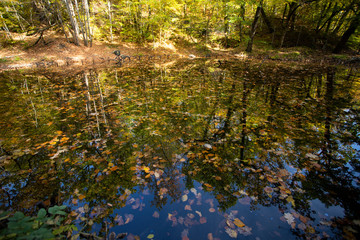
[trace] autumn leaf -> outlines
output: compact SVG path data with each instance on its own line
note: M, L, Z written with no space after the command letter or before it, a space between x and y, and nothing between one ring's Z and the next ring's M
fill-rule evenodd
M119 167L118 166L114 166L110 168L110 171L115 171L119 169Z
M150 168L145 166L143 166L142 169L143 170L147 173L151 172L150 171Z
M236 230L234 230L230 228L226 228L225 232L232 238L237 238L237 234L238 235Z
M187 210L192 211L192 209L190 205L186 205L184 209Z
M181 199L183 202L187 201L188 200L188 196L187 195L183 195Z
M245 225L240 219L236 218L234 219L234 223L236 226L241 228L245 226Z
M285 219L290 226L294 221L295 223L295 220L291 213L285 213L284 216Z
M79 200L83 200L86 196L82 194L79 194L78 196Z
M152 216L155 218L159 218L159 212L155 211Z

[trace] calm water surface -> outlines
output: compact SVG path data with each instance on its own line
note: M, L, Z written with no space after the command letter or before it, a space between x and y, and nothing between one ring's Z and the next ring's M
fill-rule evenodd
M359 160L360 78L356 70L326 67L285 67L268 64L229 62L220 65L200 60L196 61L180 61L167 67L151 65L58 73L48 72L8 72L0 74L0 102L1 186L0 209L13 211L20 210L32 214L40 202L45 206L66 204L78 228L104 237L106 230L118 233L127 232L127 239L285 239L309 238L355 239L359 226Z

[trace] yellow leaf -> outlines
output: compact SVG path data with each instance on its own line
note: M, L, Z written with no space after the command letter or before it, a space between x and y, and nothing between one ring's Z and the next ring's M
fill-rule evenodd
M149 167L143 166L143 170L147 173L149 173L150 169Z
M81 194L80 193L78 197L79 199L80 200L81 200L85 198L85 195Z
M154 238L154 234L150 234L146 237L149 239L153 239Z
M61 131L56 131L57 134L60 135L64 132Z
M234 224L239 227L241 228L245 226L245 225L240 219L236 218L234 220Z

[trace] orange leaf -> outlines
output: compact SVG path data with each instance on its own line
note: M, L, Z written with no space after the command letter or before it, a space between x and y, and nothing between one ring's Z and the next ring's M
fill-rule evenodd
M114 167L110 168L110 171L115 171L119 169L117 166L112 166Z
M81 194L80 193L78 197L79 199L80 200L81 200L85 198L85 195Z
M240 219L236 218L234 220L234 224L239 227L241 228L245 226L245 225Z

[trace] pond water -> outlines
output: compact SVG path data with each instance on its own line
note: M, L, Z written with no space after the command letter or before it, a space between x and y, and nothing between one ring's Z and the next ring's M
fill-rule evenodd
M19 71L0 73L0 107L1 185L0 210L23 211L30 215L37 211L36 206L67 205L71 222L76 224L78 231L104 236L111 232L128 234L124 239L301 239L355 239L359 230L359 169L360 75L353 69L327 67L283 66L269 63L237 62L214 63L208 60L180 60L170 65L150 65L126 66L92 70L59 72L43 71L39 72Z

